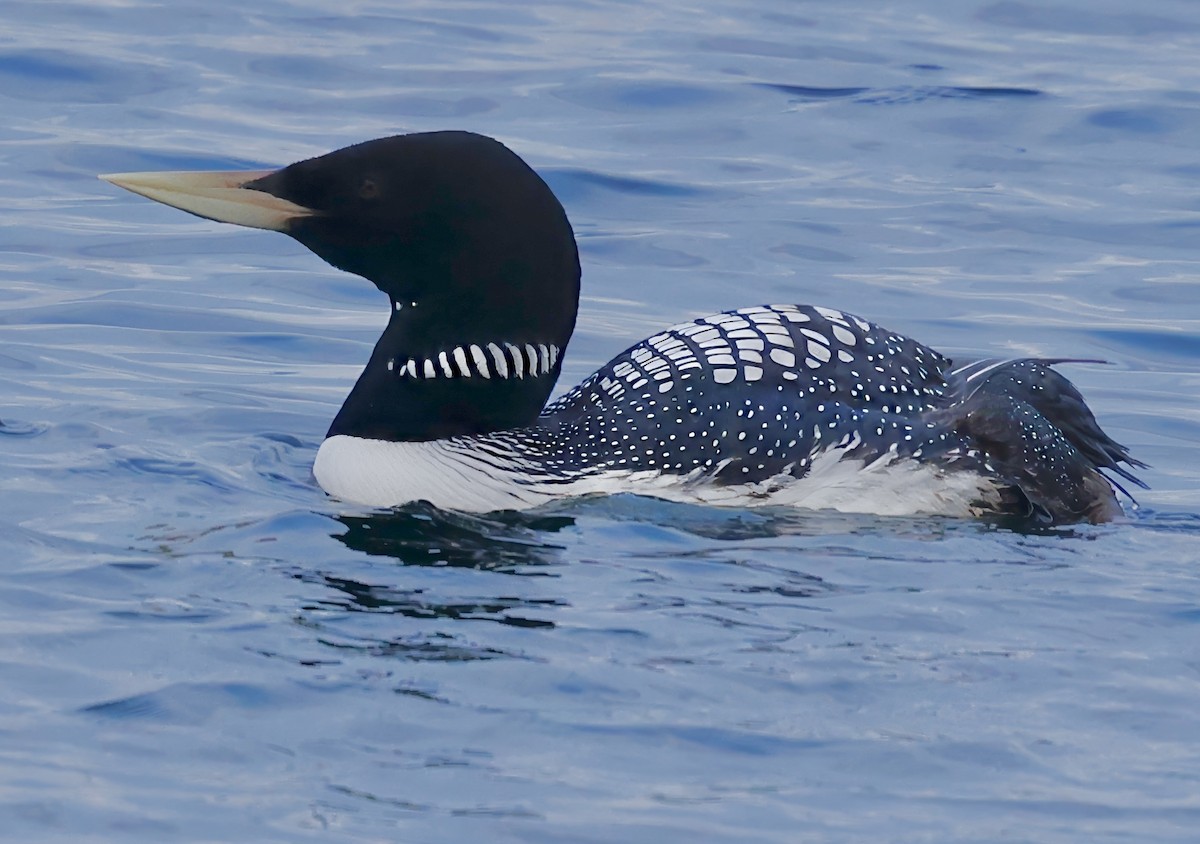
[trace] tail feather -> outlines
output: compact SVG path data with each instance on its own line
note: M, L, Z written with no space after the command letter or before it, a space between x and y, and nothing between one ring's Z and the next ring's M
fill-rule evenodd
M1063 376L1049 367L1054 363L1080 362L1074 359L1021 359L1005 361L982 361L961 367L950 374L961 395L953 407L955 429L984 454L992 469L1020 490L1033 512L1054 523L1084 520L1095 522L1109 521L1122 515L1114 491L1129 495L1122 485L1104 472L1109 472L1144 489L1146 485L1129 470L1146 466L1130 456L1128 449L1103 432L1078 390Z

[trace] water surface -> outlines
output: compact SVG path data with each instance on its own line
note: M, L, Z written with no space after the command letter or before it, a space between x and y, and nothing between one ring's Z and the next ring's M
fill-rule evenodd
M1200 821L1200 660L1200 405L1200 289L1197 280L1200 12L1190 2L740 3L427 3L207 2L10 3L1 12L0 423L0 824L15 841L418 841L423 842L1192 841ZM384 514L328 500L310 478L315 449L387 316L378 293L278 236L199 221L97 182L97 172L273 166L387 133L465 128L501 137L544 174L570 212L584 259L584 302L560 390L656 328L715 310L767 302L812 302L857 312L953 354L1075 356L1112 362L1068 368L1109 431L1151 465L1128 523L1028 533L976 522L694 508L620 496L519 515L459 516L419 506Z

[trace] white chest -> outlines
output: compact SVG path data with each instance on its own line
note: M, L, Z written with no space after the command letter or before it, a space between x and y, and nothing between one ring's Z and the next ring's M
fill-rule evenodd
M444 509L471 512L532 508L555 499L589 494L626 492L649 495L675 501L731 506L791 506L885 515L935 514L957 516L977 515L980 503L996 499L996 484L989 478L969 472L950 472L938 467L886 455L867 464L832 449L815 457L804 479L784 477L742 486L714 485L697 473L681 476L648 471L598 470L567 480L545 476L536 464L491 439L460 438L429 442L401 443L334 435L323 442L314 465L314 475L324 491L337 498L369 506L390 507L422 499Z

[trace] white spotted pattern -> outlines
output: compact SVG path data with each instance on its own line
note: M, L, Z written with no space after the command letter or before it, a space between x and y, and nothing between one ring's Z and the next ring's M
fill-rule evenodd
M443 457L452 453L459 469L430 484L442 490L457 509L485 509L469 503L484 494L489 507L530 505L555 494L605 490L603 479L623 478L624 489L646 487L665 497L735 503L803 501L812 506L854 507L842 471L825 472L837 482L815 486L808 480L815 465L846 460L860 467L903 460L922 447L935 452L947 435L938 429L918 428L915 419L940 399L942 359L923 347L838 311L794 306L768 306L712 315L661 332L634 346L544 411L546 424L474 438L452 438L437 446ZM455 347L397 368L404 376L454 368L458 377L521 378L553 372L561 355L555 346L493 342L480 346ZM321 484L337 485L341 495L370 503L397 503L406 493L390 488L354 498L328 471ZM493 480L462 486L467 464L478 467ZM416 455L412 445L391 444L382 453ZM945 507L963 509L962 496L950 496ZM900 443L906 450L904 458L889 448Z
M405 444L332 436L321 448L315 469L320 484L331 493L361 503L387 507L422 498L446 508L477 511L535 506L556 497L601 492L640 492L674 500L739 505L781 504L872 513L969 515L997 508L1007 484L975 443L960 431L951 412L983 390L995 373L1007 373L1024 362L982 361L956 368L933 350L851 315L827 308L777 305L716 314L670 328L636 344L544 410L538 421L526 427L477 436ZM555 374L560 355L556 346L491 342L442 350L431 357L388 363L398 377L432 378L454 366L456 377L521 378ZM1031 409L1019 432L1033 458L1049 465L1071 446L1062 439L1046 440L1043 421Z

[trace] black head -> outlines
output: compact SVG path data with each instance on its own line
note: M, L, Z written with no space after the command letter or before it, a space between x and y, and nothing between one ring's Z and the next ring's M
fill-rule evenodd
M573 233L562 206L546 184L526 163L497 140L468 132L450 131L389 137L365 142L288 166L242 187L268 193L316 212L290 221L286 232L335 267L366 277L403 308L418 304L423 328L436 336L469 341L477 339L566 345L574 324L578 301L580 268ZM466 325L478 332L478 338L460 336Z

